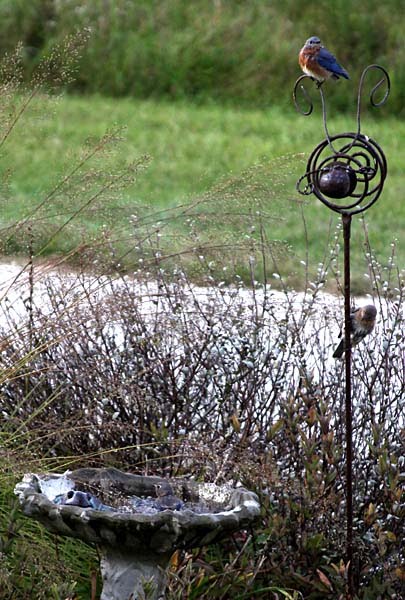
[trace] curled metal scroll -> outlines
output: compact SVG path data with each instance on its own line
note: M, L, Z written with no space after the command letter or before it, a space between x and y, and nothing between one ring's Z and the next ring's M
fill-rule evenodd
M293 91L293 98L296 109L304 116L309 116L313 111L314 105L309 93L303 84L304 80L308 79L312 82L316 82L317 89L320 95L322 104L322 108L323 124L326 136L327 139L332 151L334 150L331 141L327 126L326 104L321 82L320 83L310 76L306 75L301 75L296 82ZM302 108L297 98L297 94L298 88L308 105L306 110Z
M362 212L375 203L381 193L387 172L387 164L385 156L379 145L373 140L358 133L346 133L334 136L330 140L336 147L339 142L337 151L330 152L329 141L325 140L316 147L308 159L306 173L297 181L297 190L304 195L315 194L318 199L331 209L337 212L354 214ZM348 193L344 197L331 200L324 191L323 179L333 170L337 168L346 173L348 182ZM355 176L355 185L349 185Z
M322 85L316 82L322 103L323 122L326 138L314 150L308 160L306 173L297 181L297 190L304 195L314 194L327 206L338 213L353 214L365 211L377 200L381 193L387 173L387 163L383 151L375 141L361 133L361 103L365 77L370 70L380 70L384 76L372 89L369 95L370 102L373 107L382 106L387 100L390 90L390 80L387 71L378 65L373 64L365 68L360 79L357 103L357 131L330 136L327 126L326 105ZM294 102L297 110L306 117L313 112L313 103L309 93L303 85L305 79L315 80L307 75L303 75L296 80L293 92ZM384 84L386 89L382 99L377 101L376 94ZM298 98L298 89L306 102L306 108L303 109Z
M358 92L357 105L357 131L360 136L361 124L361 100L363 92L364 81L365 77L369 71L374 70L382 71L383 75L382 79L371 89L369 96L370 103L373 107L377 108L385 104L388 98L390 91L390 80L388 72L382 67L376 64L372 64L364 69L360 79ZM385 93L380 101L375 100L377 91L385 84L386 88Z

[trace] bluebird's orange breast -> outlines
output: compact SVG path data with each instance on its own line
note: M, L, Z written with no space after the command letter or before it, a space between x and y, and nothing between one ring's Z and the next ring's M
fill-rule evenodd
M320 66L317 60L317 55L320 49L313 48L309 48L303 47L299 54L299 64L303 72L307 75L321 82L327 79L331 76L331 72Z

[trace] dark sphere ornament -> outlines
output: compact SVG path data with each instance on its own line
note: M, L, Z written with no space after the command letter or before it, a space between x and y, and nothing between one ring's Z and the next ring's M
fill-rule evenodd
M322 85L315 81L321 99L323 123L326 137L313 151L308 160L305 174L297 181L296 188L299 193L307 196L313 194L325 205L333 211L346 215L358 214L366 210L375 203L381 194L387 174L387 162L381 147L370 137L361 133L361 100L365 78L371 70L383 76L374 86L369 94L370 102L373 107L382 106L386 101L390 92L390 79L387 71L379 65L373 64L364 69L359 82L357 105L357 131L330 136L327 125L325 99ZM307 116L312 113L313 103L309 93L304 84L310 80L312 85L315 80L307 75L302 75L295 83L293 94L294 103L298 111ZM306 108L301 103L305 100Z
M357 184L357 180L355 172L352 167L339 161L335 161L330 166L323 168L320 174L318 186L322 194L323 194L331 198L340 199L351 195L354 191Z
M338 213L355 214L362 212L375 203L381 193L387 173L387 166L385 157L381 149L375 141L359 133L345 133L327 138L316 147L308 159L306 172L297 183L297 190L304 195L313 194L327 206Z

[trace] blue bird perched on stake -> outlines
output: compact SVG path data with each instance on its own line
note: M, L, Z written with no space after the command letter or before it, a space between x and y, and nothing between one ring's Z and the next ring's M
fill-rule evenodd
M330 78L338 79L341 77L349 79L348 73L337 61L334 55L329 52L326 48L322 46L320 38L316 36L312 36L306 41L299 54L299 64L303 72L314 79L318 82L318 87L326 80Z

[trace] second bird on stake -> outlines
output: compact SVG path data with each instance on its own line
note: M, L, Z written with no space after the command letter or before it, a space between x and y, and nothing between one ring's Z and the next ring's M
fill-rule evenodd
M374 305L368 305L352 310L350 317L350 330L351 348L357 344L373 331L376 319L377 311ZM344 338L342 340L336 349L333 355L334 358L341 358L345 350Z

